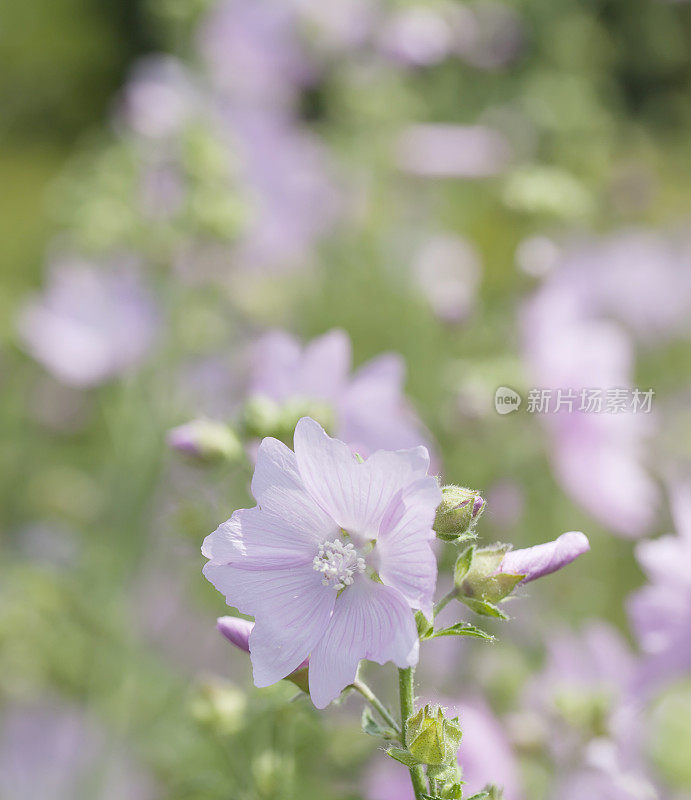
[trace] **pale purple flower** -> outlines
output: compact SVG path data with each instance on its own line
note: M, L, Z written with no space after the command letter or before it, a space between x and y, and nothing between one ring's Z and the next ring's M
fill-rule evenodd
M203 574L225 595L227 603L256 618L249 642L255 685L268 686L289 675L309 656L309 686L314 705L323 708L354 680L360 659L392 661L401 668L417 663L418 641L413 609L417 607L430 614L436 579L436 562L430 543L435 539L431 524L442 495L436 480L428 475L429 457L424 447L398 452L377 451L364 462L357 461L348 445L329 437L310 417L299 420L294 433L294 453L276 439L264 439L259 449L251 490L259 505L238 511L206 539L201 552L209 559Z
M628 603L630 617L642 648L647 655L642 666L638 681L641 688L653 688L680 675L691 672L691 549L691 481L679 481L671 487L671 505L677 536L667 535L655 540L641 542L636 549L636 557L649 579L649 584L633 594Z
M312 401L326 405L333 416L333 433L363 456L379 449L396 449L412 447L422 442L430 447L421 425L403 394L405 367L402 357L394 354L379 355L351 374L351 345L347 334L340 330L333 330L303 346L293 337L285 332L275 331L267 334L258 341L252 353L252 370L249 389L250 396L266 397L281 405L291 401Z
M414 264L414 275L417 284L436 316L444 322L455 323L463 321L473 309L482 275L482 265L476 249L466 240L450 235L438 235L427 241L417 254Z
M519 550L511 550L504 556L497 572L515 575L525 575L522 583L526 583L554 572L566 566L590 549L588 539L582 532L573 531L562 534L554 541Z
M407 173L428 178L456 178L477 179L490 177L502 173L509 165L512 155L510 145L503 135L494 129L481 125L468 125L431 123L412 125L403 130L396 143L396 161L400 169Z
M30 705L14 705L4 709L0 722L0 796L5 800L70 800L87 796L95 800L150 800L159 796L150 778L120 751L115 750L102 729L77 708L60 705L52 700Z
M458 761L463 770L464 790L468 796L480 792L488 783L503 787L505 800L521 800L524 796L518 763L502 725L482 698L463 699L449 704L444 700L437 698L436 702L447 708L448 717L458 715L463 734L458 756ZM366 775L364 793L366 800L414 800L408 771L390 760L378 757Z
M137 366L152 348L158 328L159 320L153 297L143 285L136 272L127 265L102 267L75 260L66 260L51 265L44 292L28 301L21 311L18 323L19 332L26 350L55 377L72 386L93 387Z

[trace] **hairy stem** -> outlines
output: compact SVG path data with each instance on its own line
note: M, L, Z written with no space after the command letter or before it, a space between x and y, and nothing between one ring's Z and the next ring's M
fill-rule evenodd
M455 587L445 595L439 602L434 605L433 612L433 617L436 617L445 606L453 599L457 596L458 591L456 587Z
M402 731L395 719L382 702L375 694L369 686L358 678L351 684L363 697L371 707L377 711L382 718L396 733L402 742Z
M405 669L399 669L399 686L403 739L404 746L408 745L406 739L407 738L406 721L413 714L414 708L414 692L413 688L414 680L414 670L411 666ZM409 767L411 780L416 800L422 800L427 788L425 782L423 770L421 766Z

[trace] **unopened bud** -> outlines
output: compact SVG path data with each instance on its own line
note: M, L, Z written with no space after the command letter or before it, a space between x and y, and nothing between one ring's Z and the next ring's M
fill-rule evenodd
M410 753L419 763L434 767L448 766L456 763L456 758L461 741L462 735L461 729L457 718L449 719L445 717L441 707L428 704L421 708L406 721L406 738L407 748Z
M193 717L199 722L210 727L217 732L223 735L231 735L237 733L244 724L247 701L245 694L237 687L228 682L213 678L199 683L192 699L190 709Z
M250 653L250 635L254 626L254 622L237 617L225 616L217 619L217 630L229 641L239 649L246 653ZM285 679L290 681L303 691L309 694L308 681L308 673L309 659L307 658Z
M226 424L216 421L204 419L196 419L170 430L166 437L168 445L175 450L202 461L211 461L220 460L237 461L243 456L242 444L232 429Z
M245 429L248 435L259 438L271 436L283 441L290 441L297 423L302 417L308 416L316 420L328 431L333 431L335 426L334 412L330 405L322 401L298 397L292 398L281 404L263 395L257 395L249 400L245 406L243 418Z
M442 501L437 509L435 518L434 527L437 537L446 542L456 542L472 535L477 521L484 510L486 502L477 491L454 485L442 486Z
M456 563L454 574L454 581L461 599L495 604L506 598L523 579L523 575L507 574L500 572L501 565L510 545L498 544L490 547L477 549L470 548L460 555Z

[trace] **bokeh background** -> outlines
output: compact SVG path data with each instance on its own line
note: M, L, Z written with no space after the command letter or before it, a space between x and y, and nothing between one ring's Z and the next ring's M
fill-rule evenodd
M355 697L320 715L287 684L254 690L248 662L215 632L224 601L201 577L200 541L236 508L251 504L248 487L257 435L290 436L290 422L305 410L372 447L429 443L443 479L480 489L489 502L478 531L483 541L527 546L578 528L590 536L592 552L510 604L511 622L490 624L498 643L436 641L424 647L420 682L459 711L467 734L460 755L472 790L491 780L504 784L506 800L691 798L691 499L689 495L691 270L689 4L662 0L121 0L5 0L0 27L0 267L2 271L0 346L0 798L223 800L313 798L392 800L407 797L400 771L361 730ZM634 390L655 390L651 410L591 413L530 411L530 389ZM353 369L389 352L357 378L328 374L329 355L300 383L300 345L336 329L340 351L351 341ZM500 385L515 389L524 400L516 413L497 415L493 396ZM187 428L171 438L169 430L199 418L221 423L202 443ZM394 675L391 665L367 671L386 696ZM446 545L439 562L450 568L454 550Z

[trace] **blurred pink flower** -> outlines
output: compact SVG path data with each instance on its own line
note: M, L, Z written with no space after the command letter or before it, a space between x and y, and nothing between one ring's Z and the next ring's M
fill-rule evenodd
M156 140L176 136L200 104L200 94L193 78L183 63L170 56L157 55L145 58L138 62L128 83L125 88L120 111L122 117L132 130L141 136Z
M151 800L160 796L148 775L134 765L130 759L115 749L103 730L77 708L60 705L52 700L28 705L14 705L4 709L0 725L0 796L5 800L70 800L87 796L95 800Z
M265 110L228 106L220 112L229 136L228 145L239 152L242 160L238 167L238 178L244 186L249 200L250 214L248 224L237 246L236 259L239 265L254 269L288 268L302 265L308 260L312 246L335 222L340 211L341 201L327 152L319 140L299 127L290 116Z
M651 415L630 410L617 414L605 413L607 390L630 388L633 374L633 352L631 342L619 326L594 314L590 293L593 276L560 267L524 306L521 317L523 355L534 387L553 392L552 404L559 390L573 392L572 405L564 404L559 412L538 414L551 440L551 455L555 476L567 493L597 519L618 534L632 537L642 535L653 523L657 501L657 489L643 467L644 444L651 430ZM593 389L601 393L601 412L586 409L581 392Z
M138 365L151 350L159 327L159 318L153 297L146 289L135 271L127 264L108 266L93 265L74 259L51 264L44 291L27 302L21 311L18 322L19 333L27 351L55 377L72 386L91 387L104 382Z
M226 97L252 105L265 105L273 107L292 102L296 89L308 82L312 75L312 69L297 39L297 21L295 11L284 0L225 0L215 4L200 28L199 48L206 60L214 84Z
M524 797L518 764L502 726L485 701L480 698L472 698L448 704L444 699L435 701L448 708L448 716L458 715L463 733L458 759L463 771L464 791L469 796L479 792L488 784L492 783L503 788L505 800L520 800ZM378 754L366 776L364 792L366 800L413 800L414 796L411 787L408 772L398 764Z
M479 125L439 124L412 124L401 133L396 143L396 163L406 173L429 178L456 178L477 179L489 177L502 173L509 165L512 155L510 145L503 135L494 129Z
M417 284L436 316L444 322L455 323L463 321L473 309L482 275L482 266L479 255L473 246L465 240L451 235L438 235L428 240L416 255L414 266L414 276Z
M294 431L295 453L274 438L262 440L251 488L259 506L238 511L205 540L202 551L209 560L203 574L224 594L228 603L256 619L249 641L255 684L264 687L288 676L310 655L309 684L313 702L319 709L327 706L355 677L360 659L366 658L382 663L391 660L402 668L417 663L418 640L413 607L430 613L436 578L436 561L430 545L434 538L432 522L442 495L436 480L428 476L429 458L424 447L398 452L379 451L360 463L345 443L330 438L314 420L302 418ZM379 582L369 579L376 572Z
M363 456L380 449L397 449L411 447L423 443L430 448L429 438L403 394L405 366L402 358L395 354L380 355L365 364L351 375L351 345L347 334L340 330L334 330L302 346L293 336L277 330L263 336L253 348L249 394L268 398L280 404L293 400L317 401L326 404L334 415L333 433Z
M630 617L642 649L647 655L643 662L638 679L639 688L648 690L691 671L691 573L688 568L691 563L691 481L680 482L673 485L671 491L672 510L677 536L669 535L639 543L636 549L636 557L651 583L631 595L628 605Z

